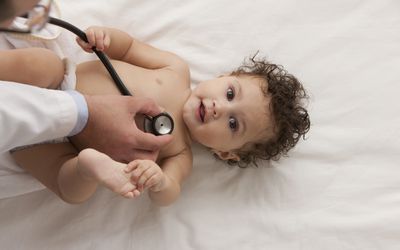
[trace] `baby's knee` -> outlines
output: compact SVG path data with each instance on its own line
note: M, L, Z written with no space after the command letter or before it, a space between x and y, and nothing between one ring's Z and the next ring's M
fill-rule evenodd
M24 71L24 69L33 69L28 71L31 75L31 78L35 85L41 87L54 89L58 87L62 81L64 77L64 64L60 57L50 50L42 48L29 48L28 51L22 60L21 70Z
M41 48L26 48L22 49L18 49L1 51L0 68L0 75L2 80L28 84L46 88L55 88L60 84L64 76L64 66L62 61L56 54L49 50Z
M77 205L81 204L85 202L90 198L88 197L70 197L66 196L62 193L61 192L58 196L66 203L70 204L71 205Z
M47 49L41 48L27 48L25 49L21 49L11 50L8 57L9 61L9 68L10 74L14 74L14 76L10 78L14 81L33 85L44 88L57 88L63 79L64 77L64 65L60 57L59 57L53 52Z

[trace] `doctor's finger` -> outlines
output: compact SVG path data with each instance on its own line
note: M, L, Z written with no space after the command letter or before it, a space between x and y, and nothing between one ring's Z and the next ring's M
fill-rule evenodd
M156 161L156 160L158 156L159 151L152 151L137 149L132 150L131 159L145 159L149 160Z
M136 97L131 99L132 103L131 108L131 112L137 114L135 113L145 114L151 116L155 116L159 114L163 111L154 101L154 100L147 98L142 98Z

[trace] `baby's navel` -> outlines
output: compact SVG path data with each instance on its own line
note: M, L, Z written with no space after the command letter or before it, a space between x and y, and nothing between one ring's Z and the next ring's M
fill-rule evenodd
M156 78L156 80L157 84L162 85L162 80L161 80L158 78Z

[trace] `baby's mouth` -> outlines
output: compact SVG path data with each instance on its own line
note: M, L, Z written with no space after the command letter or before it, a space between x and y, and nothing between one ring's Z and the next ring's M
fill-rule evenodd
M201 121L204 123L205 116L206 112L205 107L202 101L201 101L199 109L199 113Z

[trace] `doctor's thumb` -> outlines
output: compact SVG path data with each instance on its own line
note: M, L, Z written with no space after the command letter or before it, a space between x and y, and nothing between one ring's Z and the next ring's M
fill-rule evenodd
M156 136L154 140L155 140L155 143L159 146L157 147L161 148L167 145L172 141L173 137L171 134L166 134L168 135L162 135Z

